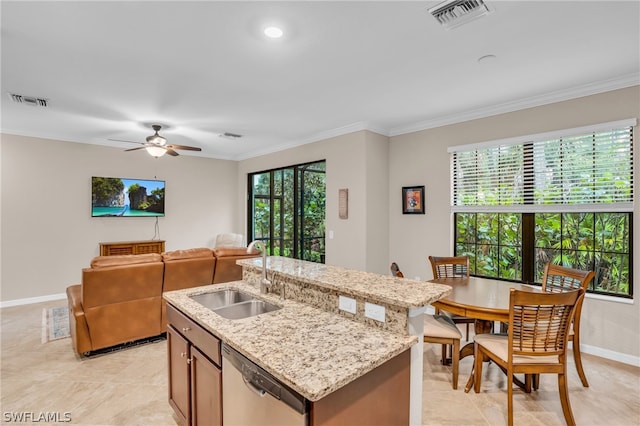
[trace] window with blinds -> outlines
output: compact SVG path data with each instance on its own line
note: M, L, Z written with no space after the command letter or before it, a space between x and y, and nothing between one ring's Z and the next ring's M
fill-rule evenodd
M455 255L469 255L472 275L540 284L546 262L597 272L588 292L625 297L633 296L632 228L633 194L634 189L633 144L634 119L562 131L450 148L451 170L451 208L454 213L455 233Z
M566 131L567 136L537 135L528 140L519 139L451 148L452 211L496 211L505 210L523 212L538 211L577 210L633 211L633 128L635 120L621 122L602 124L587 133L585 128Z

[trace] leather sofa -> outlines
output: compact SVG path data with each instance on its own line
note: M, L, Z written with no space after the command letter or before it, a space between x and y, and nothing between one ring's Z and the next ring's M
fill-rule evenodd
M246 248L221 248L212 250L207 248L195 248L155 254L125 255L117 256L97 256L91 262L91 267L82 269L82 283L70 286L66 290L69 307L70 330L74 349L79 355L121 344L159 335L166 331L166 304L162 297L163 292L242 279L242 269L235 260L259 256L259 252L246 253Z

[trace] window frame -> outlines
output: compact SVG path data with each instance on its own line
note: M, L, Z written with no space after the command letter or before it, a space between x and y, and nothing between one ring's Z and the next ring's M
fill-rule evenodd
M290 169L293 174L293 206L292 211L300 214L293 214L291 250L289 252L292 258L314 261L305 257L306 240L313 239L318 240L321 247L325 247L325 232L320 236L305 236L303 230L305 220L304 211L301 207L305 202L304 193L304 187L305 179L300 177L307 173L322 173L326 175L326 159L314 161L254 172L247 174L247 224L248 238L252 240L256 239L264 242L268 254L273 255L275 247L279 247L281 256L286 256L283 252L288 246L289 239L285 239L285 202L284 174L280 180L281 188L277 191L275 178L277 173L284 173ZM269 207L269 233L267 237L256 238L254 226L254 202L257 198L266 201ZM254 177L263 174L269 174L269 194L254 194ZM319 163L324 163L324 170L308 170ZM324 254L320 254L320 262L324 264ZM276 236L274 231L277 227L280 231L280 235ZM325 179L325 201L326 199L326 177Z
M536 214L560 214L560 236L564 231L563 220L566 214L593 213L593 246L585 252L592 253L591 262L594 272L596 260L602 252L614 257L616 252L597 250L596 241L597 214L627 214L628 228L628 252L619 252L624 256L628 256L628 294L595 290L595 279L587 292L619 298L633 299L633 204L634 200L633 137L637 120L630 119L615 122L520 137L460 146L452 146L448 150L451 155L451 207L453 215L454 255L463 254L459 249L459 214L475 214L475 221L479 213L521 214L520 231L520 245L521 279L490 277L495 279L532 284L540 284L536 279L536 251L540 249L536 242ZM600 150L598 143L602 140L604 145L617 143L618 132L628 132L628 139L623 139L628 145L629 166L624 166L630 177L627 196L620 200L614 196L613 201L603 202L592 194L594 202L586 203L579 199L570 203L557 202L549 204L537 201L535 191L538 184L534 162L538 160L534 153L540 146L556 148L553 144L557 139L557 146L561 148L565 144L573 148L567 140L575 138L581 142L592 136L594 162ZM493 161L500 161L503 146L508 153L512 146L521 150L518 155L508 154L505 165L506 172L486 166ZM511 183L515 188L513 196L508 195L501 200L504 183L499 176L510 176L521 178L522 186L518 188L518 180ZM501 249L500 240L502 229L498 225L496 239L497 260L496 275L500 275ZM476 249L474 256L478 253L477 248L482 245L476 228L475 241L463 243ZM545 157L546 160L562 164L566 163L570 171L575 165L562 157L557 159ZM464 169L464 164L470 164L473 172L474 162L480 174L475 175ZM561 167L552 169L553 176L561 175ZM474 258L472 273L477 276L477 264ZM559 249L548 249L561 253L565 250L561 244ZM467 156L457 162L458 152ZM484 193L492 197L485 205ZM611 132L611 141L607 142L606 132ZM566 199L562 191L557 199ZM492 170L487 176L486 170ZM485 192L485 187L491 191Z

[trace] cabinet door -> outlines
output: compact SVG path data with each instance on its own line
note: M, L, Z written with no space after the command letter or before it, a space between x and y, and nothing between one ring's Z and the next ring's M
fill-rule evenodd
M169 382L168 386L169 392L168 398L170 403L176 414L180 419L182 424L187 425L191 423L190 414L190 390L189 383L190 365L189 342L185 339L169 324L167 330L168 366Z
M191 346L191 363L192 419L191 424L194 426L222 426L222 374L221 370L196 348Z

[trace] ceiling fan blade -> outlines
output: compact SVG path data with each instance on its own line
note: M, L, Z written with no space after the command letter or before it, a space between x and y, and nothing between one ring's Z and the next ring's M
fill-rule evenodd
M167 148L184 150L199 151L201 151L201 148L197 147L181 145L177 145L173 144L172 145L168 145Z
M164 147L166 151L166 153L172 156L178 156L179 154L170 147Z
M143 146L139 147L127 149L124 151L131 151L138 150L146 148L146 146Z

